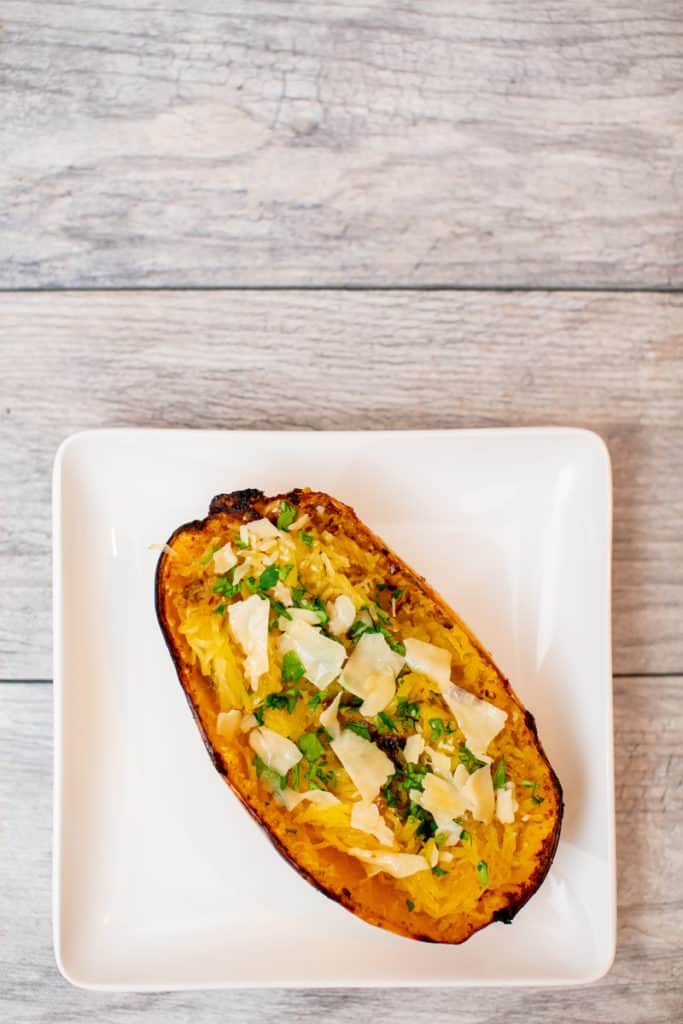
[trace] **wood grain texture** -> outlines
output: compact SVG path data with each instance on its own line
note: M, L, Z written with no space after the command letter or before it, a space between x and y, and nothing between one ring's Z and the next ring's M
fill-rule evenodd
M528 0L443 0L300 2L237 0L227 6L201 0L185 6L166 0L79 3L66 0L4 0L0 30L1 287L30 287L359 284L407 284L666 287L683 285L683 16L679 0L550 1L530 8Z
M101 426L310 429L447 428L558 423L592 427L606 438L613 460L615 488L614 598L615 670L621 673L683 672L683 539L683 300L682 296L494 293L141 292L0 295L0 322L4 339L0 351L0 494L0 678L50 678L50 469L57 445L72 431Z
M683 678L618 679L615 692L616 729L619 923L616 963L607 977L592 987L562 990L408 990L246 991L144 995L103 995L75 990L59 977L52 953L50 917L51 767L51 686L34 684L0 684L0 879L0 1018L16 1024L58 1021L62 1024L111 1020L121 1024L162 1019L169 1024L191 1020L203 1024L265 1024L272 1021L309 1023L352 1024L359 1020L388 1020L401 1024L431 1024L436 1019L474 1024L504 1019L509 1024L567 1024L567 1020L611 1024L676 1024L683 1004L683 766L680 743L683 726Z

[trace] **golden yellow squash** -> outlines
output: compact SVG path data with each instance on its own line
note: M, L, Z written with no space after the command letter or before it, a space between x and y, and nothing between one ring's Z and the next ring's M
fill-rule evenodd
M216 768L283 855L309 882L368 922L412 938L457 944L494 920L508 922L538 888L549 869L560 836L562 789L543 751L535 725L484 648L445 602L356 517L352 509L326 494L301 489L270 499L254 489L215 497L208 518L182 526L172 535L158 563L156 583L157 614L180 680Z

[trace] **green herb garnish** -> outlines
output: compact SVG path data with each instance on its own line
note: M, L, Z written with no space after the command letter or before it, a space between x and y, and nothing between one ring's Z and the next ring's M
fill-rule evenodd
M441 847L446 840L447 836L446 833L438 833L434 836L434 840L437 846L437 847Z
M279 567L279 577L280 581L285 582L294 567L293 563L288 563Z
M259 588L262 590L267 590L272 588L278 582L279 576L279 570L277 565L271 564L261 574L259 581Z
M291 786L294 790L298 790L300 781L300 763L297 763L291 770Z
M426 767L410 763L408 763L407 770L400 780L401 787L405 790L415 789L423 791L423 780L428 771Z
M311 611L315 613L321 625L325 625L329 620L329 615L322 599L319 596L312 600L302 597L299 603L301 608Z
M200 561L200 566L205 566L212 558L215 553L221 548L221 544L213 545Z
M313 535L302 531L299 534L300 538L307 546L311 547L313 543Z
M504 787L507 781L504 755L502 755L494 773L493 780L493 786L494 790Z
M397 716L404 722L409 721L416 722L419 718L419 704L416 702L411 702L404 698L400 698L397 703Z
M484 766L484 762L475 757L475 756L467 747L463 742L460 746L459 755L460 762L465 766L470 774Z
M315 733L306 733L301 736L297 742L298 747L312 765L324 755L325 750L318 737Z
M396 732L397 728L394 722L386 712L382 711L375 716L375 726L382 732L386 730L392 732Z
M238 532L233 539L233 541L240 550L250 549L250 543L244 542L241 538L240 534Z
M234 567L226 574L219 576L214 583L212 590L214 594L219 594L227 600L231 599L235 596L240 593L240 584L233 584Z
M297 517L297 509L287 501L281 501L276 525L279 530L287 531Z
M305 592L304 588L293 587L292 590L292 598L295 606L300 606L301 600L303 599Z
M438 866L432 867L432 874L437 877L441 877L445 876L449 872Z
M431 718L428 723L432 730L431 740L435 742L439 742L443 734L448 735L454 731L451 723L439 718Z
M295 683L305 674L305 669L303 665L295 651L292 650L285 653L282 663L282 678L284 683Z
M415 908L415 903L409 898L405 900L408 911L412 913L413 912Z
M289 689L281 693L271 693L266 696L265 701L265 707L276 709L287 709L288 713L292 714L296 705L297 701L301 695L299 690Z
M311 710L316 710L316 709L322 701L328 699L331 695L327 689L316 693L311 697L306 706Z
M470 842L471 844L472 838L471 833L467 830L463 829L460 835L460 839L464 842Z
M253 713L255 718L259 725L259 726L263 726L264 706L260 706L260 707L256 709Z
M479 877L480 883L483 887L487 885L489 876L487 863L482 859L477 865L477 872Z
M521 785L526 788L530 788L532 791L532 800L534 804L539 805L543 803L546 797L539 797L535 792L539 785L537 781L526 780L522 780Z
M365 740L370 741L370 735L368 725L362 722L349 722L344 727L344 728L353 732L365 739Z
M214 609L213 614L223 614L226 610L227 606L224 604L220 604Z
M291 621L292 617L286 607L279 601L273 598L270 594L266 594L265 596L269 602L273 610L275 611L277 615Z
M543 803L545 799L544 797L539 797L536 793L532 793L532 800L534 804L539 805Z

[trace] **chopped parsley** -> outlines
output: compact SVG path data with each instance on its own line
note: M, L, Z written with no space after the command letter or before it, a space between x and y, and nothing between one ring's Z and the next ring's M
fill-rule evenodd
M281 501L276 525L279 530L287 531L297 517L297 509L287 501Z
M505 786L507 779L504 754L502 755L493 776L493 789L499 789Z
M382 711L375 716L375 724L380 732L388 731L392 732L396 732L397 728L394 722L389 715Z
M437 847L441 847L447 838L446 833L440 832L434 836L434 840Z
M545 798L537 795L536 791L539 785L538 781L522 780L521 785L526 788L530 788L532 791L531 796L534 804L539 805L544 802Z
M400 698L397 703L397 717L405 723L406 721L414 722L419 719L419 704L416 702L411 702L404 698Z
M259 588L262 590L267 590L272 588L278 582L279 576L279 570L277 564L271 564L261 574L259 581Z
M449 872L438 866L432 867L432 874L437 877L444 877Z
M348 637L353 642L357 641L366 631L373 631L371 627L360 619L356 619L348 631Z
M484 762L478 759L463 742L460 746L459 755L460 762L466 767L468 772L471 774L480 768L484 766Z
M306 706L311 710L316 710L320 703L331 696L330 692L327 690L323 690L313 694Z
M483 887L487 885L489 877L487 861L481 860L477 865L477 871L480 883Z
M281 693L270 693L265 697L265 708L281 709L285 709L292 715L298 700L301 695L300 691L291 688Z
M431 718L428 723L432 731L431 740L438 743L442 736L451 734L454 730L452 724L444 719L436 718Z
M423 791L423 780L428 771L427 767L409 763L406 771L400 781L401 787L405 790L417 789Z
M214 609L213 614L221 614L225 613L227 606L224 604L220 604Z
M263 725L264 706L262 705L253 712L254 716L260 727Z
M254 576L249 576L244 580L247 586L251 593L256 593L259 589L259 584Z
M220 576L215 581L212 589L214 593L220 595L228 601L240 593L240 584L233 584L233 579L234 569L231 569L228 573Z
M300 763L297 763L291 770L290 774L291 776L291 786L294 790L298 790L300 781Z
M205 566L212 559L214 554L221 548L221 544L213 545L200 561L200 566Z
M285 653L282 664L282 678L284 683L295 683L305 674L305 669L303 665L295 651L292 650Z
M285 582L294 567L293 563L287 563L279 567L279 579L281 582Z
M297 742L298 747L310 763L313 764L321 758L326 751L316 733L306 733L301 736Z
M272 608L277 614L279 616L291 621L292 616L282 602L275 600L271 595L267 594L265 596L269 602Z
M344 727L344 728L353 732L365 739L365 740L370 741L371 737L370 738L369 728L367 724L363 722L349 722Z
M305 532L301 531L299 535L302 542L306 544L307 546L311 547L313 542L313 535Z
M302 596L298 603L301 608L311 611L315 613L321 625L325 625L329 620L329 615L323 601L320 596L312 600Z
M250 544L243 541L239 533L233 538L233 541L240 550L250 549Z
M305 592L304 588L293 587L292 590L292 598L295 606L300 606L301 600L303 599Z
M409 805L408 816L419 822L419 826L416 830L416 835L420 836L427 839L431 838L437 831L437 826L431 814L414 802L412 800Z
M413 912L415 908L415 903L409 898L405 900L408 911L412 913Z
M470 832L464 829L463 828L460 835L460 839L464 842L469 842L471 845L472 837Z

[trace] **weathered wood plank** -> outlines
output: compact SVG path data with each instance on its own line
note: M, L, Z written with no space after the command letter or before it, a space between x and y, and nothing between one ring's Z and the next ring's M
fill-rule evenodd
M683 296L652 295L449 293L162 292L0 295L0 380L2 427L0 434L0 679L51 677L49 482L52 458L59 442L74 430L102 426L163 426L207 428L397 429L557 423L589 426L604 435L612 453L615 481L614 610L615 670L624 673L683 670L683 542L680 527L683 511Z
M616 682L616 723L619 920L617 959L610 975L592 987L566 990L420 990L272 991L151 995L101 995L75 990L59 977L52 957L50 911L51 769L51 686L31 684L0 684L0 817L4 835L0 849L0 949L0 1016L17 1024L34 1024L38 1021L85 1022L94 1019L127 1023L148 1020L214 1022L263 1022L277 1020L316 1024L323 1020L345 1024L361 1019L393 1020L398 1024L429 1024L436 1019L472 1024L504 1018L513 1024L565 1024L569 1020L629 1024L676 1021L683 1001L683 761L679 742L683 724L683 677L648 679L622 679Z
M680 286L683 282L681 164L683 131L683 20L679 0L607 0L599 5L551 0L531 11L527 0L486 0L475 5L459 0L409 0L398 7L381 0L279 3L274 0L239 0L227 6L199 0L189 6L158 0L141 7L129 0L84 4L59 0L4 0L0 33L0 150L4 162L0 183L0 287L363 284L444 284L490 286Z

